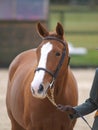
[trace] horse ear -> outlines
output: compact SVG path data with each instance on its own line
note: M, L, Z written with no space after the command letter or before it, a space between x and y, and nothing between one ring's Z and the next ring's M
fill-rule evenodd
M45 37L49 35L49 33L44 26L40 23L37 24L37 29L39 34L41 37Z
M61 24L58 22L56 27L56 31L59 37L63 38L64 32L64 30Z

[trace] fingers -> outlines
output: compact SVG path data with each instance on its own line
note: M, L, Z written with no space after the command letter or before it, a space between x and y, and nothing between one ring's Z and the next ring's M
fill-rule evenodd
M71 114L77 113L76 112L76 111L72 106L68 105L65 106L60 104L57 106L58 109L64 112L65 111L66 111Z
M66 107L60 104L57 106L58 109L62 111L66 111Z
M62 107L61 103L60 105L59 103L57 106L58 109L61 109Z

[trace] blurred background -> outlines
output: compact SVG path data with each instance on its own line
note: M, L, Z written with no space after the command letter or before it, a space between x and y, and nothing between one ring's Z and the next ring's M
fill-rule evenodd
M36 23L39 21L47 26L49 30L54 30L57 23L58 22L59 22L63 25L66 39L70 46L70 50L71 60L70 65L73 67L96 67L98 64L98 53L95 48L98 48L98 1L96 0L27 0L0 0L0 67L8 67L13 58L21 52L26 50L29 49L37 47L41 41L41 38L38 36L36 28Z
M71 63L70 61L71 66L78 67L94 67L98 66L98 53L96 50L96 49L98 46L98 1L96 0L61 0L57 2L57 0L51 0L50 5L49 22L50 20L49 27L52 29L55 25L57 21L59 21L63 24L65 32L65 36L68 42L70 42L76 47L85 47L87 51L88 52L84 54L86 55L71 55Z
M11 62L15 57L16 56L23 51L33 48L37 47L40 43L42 39L41 39L37 33L36 26L37 22L39 22L39 21L47 27L50 31L55 30L55 29L57 22L60 22L63 26L64 28L66 41L68 42L70 55L71 58L70 63L73 72L76 78L79 88L78 86L79 92L79 104L83 102L89 96L89 92L91 87L95 71L95 68L98 67L98 51L96 50L98 47L98 0L0 0L0 90L0 130L10 130L11 125L6 111L6 104L5 102L7 85L8 73L8 67ZM78 121L75 127L75 130L82 130L84 129L89 130L88 126L80 119L78 119ZM87 116L87 120L92 126L94 115L94 114ZM80 68L78 69L73 69L75 68Z

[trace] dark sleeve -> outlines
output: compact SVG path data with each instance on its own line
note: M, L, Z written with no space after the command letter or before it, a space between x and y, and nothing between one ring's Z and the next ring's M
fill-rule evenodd
M97 67L95 75L92 86L90 93L90 97L97 106L98 108L98 69Z
M89 99L88 99L82 104L78 106L74 107L73 107L76 111L76 113L72 115L70 115L70 118L78 118L79 117L78 113L82 115L83 116L87 115L87 114L91 113L97 109L97 106L96 105L90 97Z
M95 74L95 75L92 86L90 93L90 98L88 99L82 104L78 106L74 107L74 109L75 109L77 113L76 113L72 115L70 115L71 118L75 118L79 117L78 113L79 113L83 116L88 114L92 112L97 109L98 109L98 69L97 67Z

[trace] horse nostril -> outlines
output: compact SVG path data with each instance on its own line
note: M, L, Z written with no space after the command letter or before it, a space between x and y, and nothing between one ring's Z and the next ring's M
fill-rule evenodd
M42 92L44 88L42 84L40 84L38 91L38 93L41 93Z
M35 94L35 92L33 88L31 88L33 94Z

